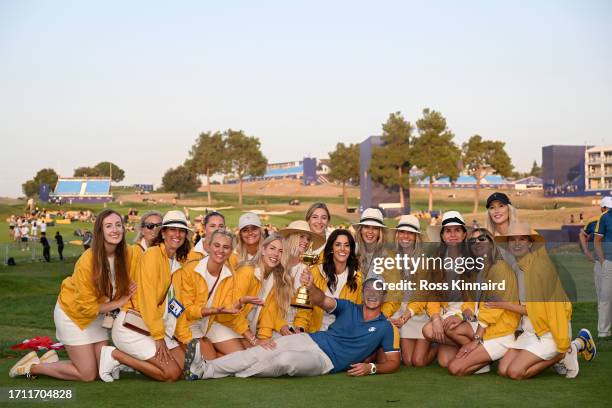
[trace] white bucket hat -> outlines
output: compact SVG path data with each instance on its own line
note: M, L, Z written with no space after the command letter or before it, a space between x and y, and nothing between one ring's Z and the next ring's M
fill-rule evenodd
M306 221L301 220L297 220L290 223L287 227L280 230L279 233L281 235L285 238L288 238L291 234L298 233L300 234L305 233L310 236L314 248L318 248L322 246L325 242L325 238L320 235L315 233L311 231L309 225Z
M387 228L384 223L383 213L377 208L369 208L362 212L359 223L353 224L355 226L366 225L378 227L383 228Z
M409 214L411 215L403 215L399 218L398 224L395 230L402 231L406 231L415 233L420 234L420 222L416 216Z
M190 227L185 215L182 211L175 210L171 210L166 213L163 218L162 224L162 228L178 228L183 229L189 232L192 232L192 229Z
M252 212L248 212L240 216L239 221L239 230L241 230L245 227L253 225L254 226L261 228L262 224L260 219L258 215Z
M462 226L469 233L469 230L462 215L457 211L452 210L444 213L440 225L428 226L427 230L427 234L431 241L432 242L440 242L440 234L443 228L449 226Z

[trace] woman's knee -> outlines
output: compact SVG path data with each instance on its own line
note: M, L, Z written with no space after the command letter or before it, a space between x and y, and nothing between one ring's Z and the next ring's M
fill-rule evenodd
M507 369L506 374L507 377L514 380L520 380L525 379L525 370L521 368L514 365L510 365Z
M405 366L409 367L413 366L413 360L412 353L405 351L402 350L402 361Z

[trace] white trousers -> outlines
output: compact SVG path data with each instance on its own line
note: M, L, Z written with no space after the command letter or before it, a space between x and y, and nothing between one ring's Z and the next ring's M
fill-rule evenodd
M599 261L595 261L594 271L595 289L596 287L598 314L598 336L611 336L612 314L612 261L606 259L602 265Z
M307 334L303 333L281 337L276 340L276 348L270 351L259 346L242 351L232 353L217 359L206 362L194 369L194 373L203 379L212 378L220 378L229 376L244 377L277 377L285 375L294 376L314 376L326 374L333 369L333 364L329 358Z

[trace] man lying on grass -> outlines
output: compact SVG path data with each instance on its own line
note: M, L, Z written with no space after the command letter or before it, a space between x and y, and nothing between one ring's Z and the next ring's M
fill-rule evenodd
M313 285L312 274L307 270L301 275L301 283L308 286L311 302L337 317L328 330L309 334L305 333L289 335L247 350L233 353L211 361L200 359L192 364L186 361L186 366L192 368L187 378L194 379L220 378L233 375L237 377L276 377L284 375L295 376L313 376L346 371L352 376L361 376L379 373L391 373L397 371L400 365L399 338L396 330L380 311L385 295L385 291L375 289L374 278L366 280L363 285L363 305L357 305L349 301L329 297ZM364 361L382 348L376 363L368 363Z

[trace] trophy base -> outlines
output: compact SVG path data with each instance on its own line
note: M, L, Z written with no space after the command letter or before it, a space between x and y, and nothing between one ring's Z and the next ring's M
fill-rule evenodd
M313 309L313 306L309 304L303 304L295 303L291 303L291 306L296 308L303 309Z

